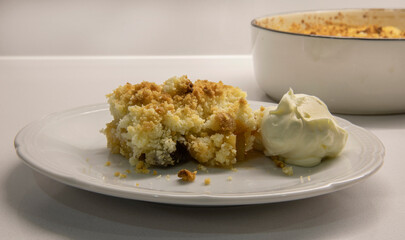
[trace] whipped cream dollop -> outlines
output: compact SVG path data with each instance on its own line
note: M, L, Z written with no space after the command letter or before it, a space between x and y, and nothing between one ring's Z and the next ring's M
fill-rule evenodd
M319 164L324 157L335 157L341 152L346 143L348 135L346 131L337 125L336 121L329 111L326 105L319 98L304 94L296 94L290 89L282 98L277 107L269 108L265 109L261 125L262 142L265 155L270 156L279 156L283 157L286 163L300 166L309 167Z

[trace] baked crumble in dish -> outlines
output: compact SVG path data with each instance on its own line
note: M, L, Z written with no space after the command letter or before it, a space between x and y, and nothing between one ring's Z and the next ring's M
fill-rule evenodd
M252 149L256 127L256 123L254 115L246 100L246 93L235 87L225 85L221 82L216 83L205 80L198 80L193 83L186 76L170 78L161 85L149 82L144 82L134 85L129 83L114 90L111 94L107 95L113 120L103 129L107 139L107 145L113 153L118 153L129 159L130 165L136 165L141 162L149 166L155 166L164 167L174 165L179 162L192 159L206 166L231 167L237 162L244 160L246 152Z

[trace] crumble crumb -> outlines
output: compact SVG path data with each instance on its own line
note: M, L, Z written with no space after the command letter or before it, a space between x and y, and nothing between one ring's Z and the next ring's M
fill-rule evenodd
M193 182L195 179L197 171L191 172L190 171L186 169L183 169L178 172L178 177L182 179L182 181L189 182Z
M108 160L105 164L105 166L110 166L111 164L110 160L109 162Z
M167 181L170 181L170 175L166 175L165 178Z
M114 175L116 177L120 176L120 172L115 172Z
M281 159L277 156L270 156L270 158L275 164L278 168L284 168L286 166L284 162L280 160Z
M157 175L157 171L155 170L153 170L153 175Z
M205 178L204 181L204 185L210 185L211 181L211 179L209 178Z
M127 169L126 171L128 174L131 173L131 170Z
M123 179L121 178L126 178L128 176L125 174L120 173L119 176L119 178Z
M146 164L142 161L138 161L135 167L135 171L138 173L149 174L150 170L148 169L148 165Z
M227 179L227 181L232 181L232 177L230 176L228 176Z
M293 174L293 168L290 166L286 166L282 168L282 172L288 176L292 176Z
M276 156L271 156L270 158L275 164L278 168L281 168L283 173L288 176L292 176L293 174L293 168L291 166L287 166L281 159L280 161L280 157Z

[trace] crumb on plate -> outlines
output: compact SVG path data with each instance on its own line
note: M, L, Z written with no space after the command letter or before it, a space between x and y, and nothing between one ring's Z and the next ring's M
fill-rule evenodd
M181 169L178 173L178 177L182 179L182 181L189 182L193 182L195 179L197 171L192 172L186 169Z
M271 156L270 158L275 164L278 168L281 168L283 173L288 176L292 176L293 174L293 169L292 167L287 165L281 160L280 161L280 157L276 156Z
M285 175L290 176L294 175L293 174L293 168L290 166L284 166L282 169L282 171Z

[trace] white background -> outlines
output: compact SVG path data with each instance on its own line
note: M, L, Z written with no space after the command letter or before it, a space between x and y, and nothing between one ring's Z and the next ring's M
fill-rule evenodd
M303 10L345 8L405 8L405 0L281 0L207 0L203 1L189 0L73 0L0 0L0 56L20 55L212 55L235 54L250 54L250 22L255 17L276 13Z
M67 186L33 171L17 157L13 144L14 137L21 128L45 115L84 105L105 102L105 95L121 84L128 82L136 83L142 80L161 82L174 75L188 74L191 80L199 78L219 81L239 87L248 93L248 100L271 101L255 82L250 52L250 22L252 18L270 13L314 9L369 7L405 8L405 0L380 0L342 1L320 0L305 1L223 0L194 1L178 0L133 1L115 0L0 0L0 181L0 239L166 239L219 239L223 240L262 239L349 239L358 240L405 239L405 205L404 170L405 114L374 116L340 116L376 134L386 147L385 164L377 173L365 181L338 192L301 200L263 205L218 208L205 208L164 205L129 200L102 195Z

